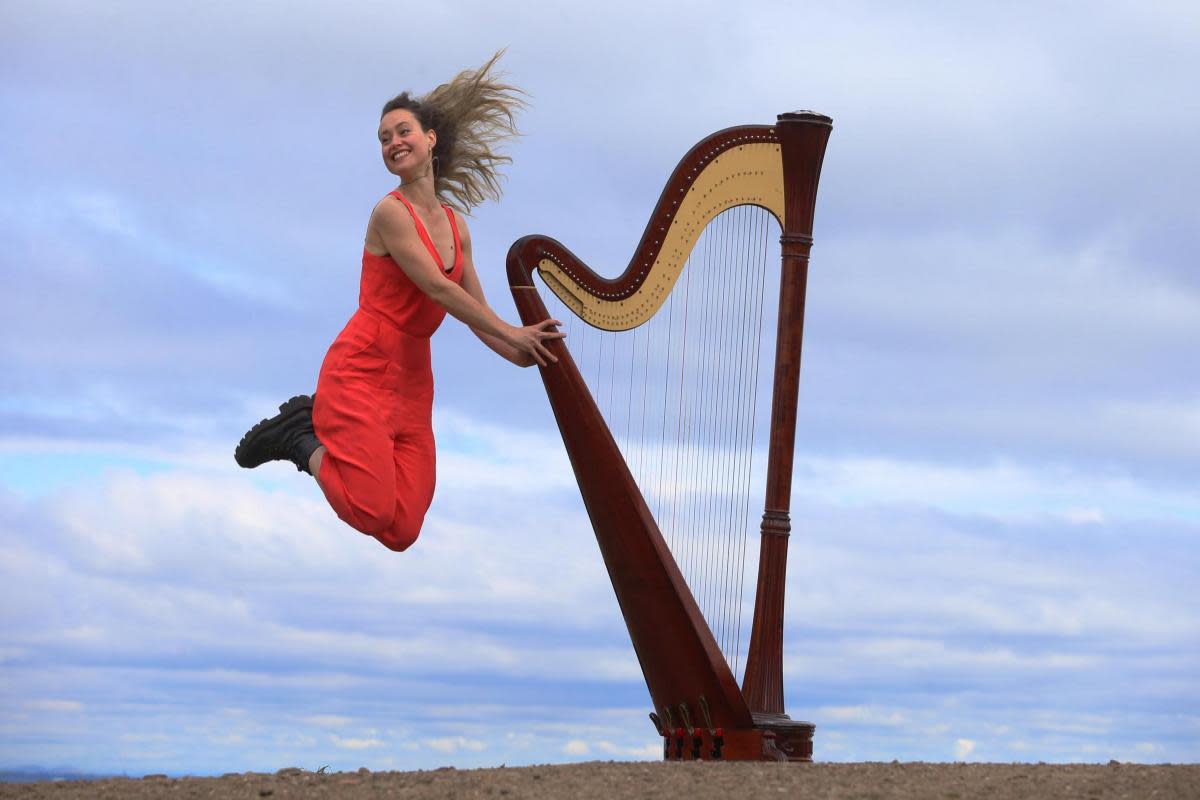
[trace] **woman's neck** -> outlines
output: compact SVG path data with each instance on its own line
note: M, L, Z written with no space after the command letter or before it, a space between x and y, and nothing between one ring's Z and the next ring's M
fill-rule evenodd
M432 171L410 180L402 180L401 185L397 188L413 206L428 211L435 210L441 206L434 190L434 183Z

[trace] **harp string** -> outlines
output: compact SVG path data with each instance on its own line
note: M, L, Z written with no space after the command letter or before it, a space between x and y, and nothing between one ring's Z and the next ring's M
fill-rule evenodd
M760 403L758 397L759 388L764 381L760 371L765 356L769 365L771 354L763 335L768 309L777 309L777 291L771 298L774 302L768 304L764 302L768 275L773 274L768 265L781 262L780 253L770 251L768 233L776 230L765 213L755 217L756 230L765 232L752 237L758 246L759 278L755 315L756 329L752 339L758 343L753 364L753 373L748 385L751 394L749 426L752 440L757 438ZM751 488L754 484L754 453L761 449L765 462L766 442L756 442L756 446L750 448L746 455L745 486L743 505L743 517L752 517ZM743 582L748 570L744 560L747 552L746 543L750 529L747 525L742 532L741 561L738 571L738 597L744 599ZM739 658L744 652L741 643L741 621L745 614L739 614L736 630L736 641L735 650ZM771 399L768 392L767 403Z
M744 597L749 535L759 527L754 500L761 501L762 477L755 474L755 450L765 448L765 431L758 431L761 380L770 376L759 367L771 343L763 343L765 286L777 283L778 258L770 265L771 233L779 231L773 217L761 208L741 205L718 215L703 231L675 287L658 313L637 329L615 333L592 328L549 291L540 292L551 315L565 323L566 342L725 657L737 676L743 656L741 621L754 599Z
M729 557L737 562L734 568L735 579L727 583L725 602L729 616L723 648L739 654L737 633L742 615L741 604L744 551L751 522L747 519L749 494L749 485L741 481L742 464L748 460L753 449L753 427L744 424L749 415L746 405L754 396L746 372L751 362L744 360L740 362L741 371L735 384L735 405L730 438L736 442L749 437L752 446L739 449L729 465L728 480L735 489L736 500L728 508L728 524L738 535L729 537ZM750 311L756 310L755 298L761 291L766 265L756 263L749 257L754 215L746 214L739 219L738 240L741 244L738 260L746 265L745 278L740 285L739 306ZM743 352L757 340L757 336L752 336L752 313L741 314L738 327L738 353Z
M720 382L714 382L710 373L715 350L716 323L719 318L718 301L713 292L714 276L719 273L721 248L728 245L721 234L721 220L715 220L712 232L705 243L703 254L704 266L701 270L703 281L703 308L710 313L700 313L700 344L696 354L699 366L695 371L693 397L695 401L693 416L695 428L695 452L699 455L690 461L694 470L692 501L688 526L695 538L694 568L699 577L699 601L703 607L712 608L712 623L714 628L720 616L717 609L712 607L710 592L714 570L720 566L714 564L711 553L712 539L710 522L705 513L709 499L717 489L707 476L713 461L706 455L711 452L712 401Z
M711 246L712 236L700 242L687 267L692 276L687 296L689 318L694 318L690 337L685 335L684 341L687 348L680 363L681 374L680 389L683 424L680 440L680 458L682 465L681 493L683 498L679 512L680 522L684 543L681 568L685 575L692 576L691 584L697 601L703 605L704 565L696 553L699 535L694 524L693 507L697 499L697 491L703 489L695 475L702 465L697 455L696 441L702 419L698 408L704 398L700 391L701 371L700 361L706 351L705 339L707 314L694 312L707 307L706 281L711 277L706 250ZM688 369L688 355L693 361Z
M727 233L731 214L714 221L714 236L709 240L706 255L712 265L707 271L710 307L715 313L705 315L708 345L702 351L711 354L713 361L708 365L712 373L702 378L700 396L705 407L701 412L701 430L704 442L703 452L723 455L703 459L705 493L698 499L699 513L695 524L703 540L702 559L704 564L705 584L702 590L705 606L713 609L714 623L719 643L723 637L723 622L726 616L725 610L719 603L718 588L727 581L728 563L721 560L725 533L715 506L725 486L718 482L719 465L726 460L719 436L723 428L723 395L730 382L726 375L725 350L728 345L727 300L745 274L729 270L729 252L734 243Z
M741 432L738 424L740 405L737 393L744 383L740 375L740 365L736 357L746 344L744 332L744 314L734 314L734 309L742 308L751 271L747 268L738 269L739 265L750 267L744 256L745 214L739 214L728 222L734 229L730 240L736 246L726 251L725 272L736 271L737 279L732 282L732 291L722 298L727 302L726 314L733 314L734 323L729 330L729 335L722 343L722 373L727 369L733 372L733 380L723 380L720 387L723 425L718 430L718 450L733 453L731 458L721 459L716 485L733 487L731 467L746 448L737 446ZM731 575L714 589L719 593L712 603L719 609L719 621L717 626L722 632L720 643L723 652L736 651L732 644L732 634L738 609L734 605L737 599L731 590L736 583L735 575ZM738 499L735 493L733 502L717 503L713 509L727 535L721 537L718 557L732 569L736 558L735 545L740 539L736 534L738 526L732 511ZM736 668L736 654L731 665Z
M679 514L679 502L681 455L681 447L686 423L684 382L687 371L688 346L690 342L688 334L688 324L691 306L690 302L692 280L695 270L690 268L693 260L689 255L688 264L685 268L685 279L684 294L682 298L682 330L677 340L681 351L676 363L679 374L677 397L677 409L675 419L675 446L673 450L674 471L672 483L672 498L669 517L671 524L671 543L674 550ZM678 551L686 561L686 549L681 541ZM687 568L681 564L686 578L689 574ZM693 586L694 582L689 579L689 585Z
M730 581L727 541L732 530L724 517L729 485L723 478L723 468L736 451L728 441L730 411L726 396L736 381L736 367L729 353L736 327L736 318L730 315L730 302L745 279L745 271L736 268L736 237L729 229L741 215L733 213L715 221L722 246L712 254L717 264L711 274L724 276L721 284L715 287L715 318L722 321L721 327L715 326L710 349L716 359L712 366L718 379L708 383L707 389L712 409L709 425L708 448L720 456L708 459L709 478L704 517L708 524L710 575L706 592L706 604L713 609L715 633L724 652L729 615L724 590Z

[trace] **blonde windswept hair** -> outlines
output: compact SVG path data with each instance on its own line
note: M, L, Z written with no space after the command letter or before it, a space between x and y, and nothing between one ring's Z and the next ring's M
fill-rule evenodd
M501 81L491 70L505 51L499 50L479 69L462 71L450 81L437 87L422 97L413 97L407 90L386 103L380 117L396 109L410 110L424 129L437 131L437 140L433 154L435 161L435 193L447 199L448 204L466 213L486 199L498 200L501 192L499 167L513 160L495 149L501 143L516 136L515 113L526 106L521 89Z

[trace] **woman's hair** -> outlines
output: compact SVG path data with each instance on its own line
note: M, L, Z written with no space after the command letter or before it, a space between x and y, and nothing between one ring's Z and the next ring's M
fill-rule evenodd
M489 72L504 52L500 50L479 69L464 71L422 97L413 97L406 91L384 104L381 116L398 109L410 110L424 129L437 131L437 139L433 154L436 159L434 188L436 193L450 198L449 204L465 212L487 199L498 200L500 195L498 166L511 162L511 158L492 149L505 140L517 135L514 113L527 104L519 97L525 93L518 88L502 82Z

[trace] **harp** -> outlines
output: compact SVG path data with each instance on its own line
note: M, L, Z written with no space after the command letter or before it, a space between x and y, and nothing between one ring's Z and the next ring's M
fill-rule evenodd
M560 305L581 334L550 345L559 361L539 370L652 700L651 720L662 738L664 758L811 761L814 724L791 719L784 711L783 624L790 499L806 285L816 193L832 119L810 112L780 114L776 124L733 127L706 137L685 155L666 185L626 270L614 278L597 275L554 238L527 235L512 244L506 261L510 285L523 324L530 325L551 317L545 302ZM746 527L759 527L758 574L742 686L729 662L740 660L740 631L733 649L719 644L709 618L725 616L731 602L703 600L714 593L704 577L686 579L668 539L680 528L680 507L688 524L700 531L690 539L680 533L683 551L727 554ZM776 272L766 256L746 267L744 256L760 250L736 243L743 233L779 226L779 290L772 370L748 378L746 363L772 346L753 326L754 292L733 287L735 280L761 281ZM730 454L733 441L744 440L754 411L743 401L736 411L718 398L747 395L744 384L769 385L770 424L761 434L749 434L750 452L766 450L763 512L723 508L729 487L756 483L754 469ZM632 360L601 340L595 375L610 374L619 386L617 402L590 387L572 351L595 330L633 334ZM646 388L659 382L656 365L674 359L693 370L675 386L665 378L665 401L646 401ZM675 473L655 490L637 474L654 476L655 458L645 446L647 428L661 427L657 473ZM720 324L740 326L741 351L715 357L734 338L708 331ZM680 324L675 312L693 293L709 302ZM632 408L662 410L638 435ZM699 497L697 476L707 476L713 497ZM625 438L601 409L607 400L609 417L625 417ZM708 432L685 439L682 429L698 425ZM710 243L716 228L724 232L724 247ZM726 219L743 208L757 218ZM534 275L549 291L544 299ZM690 346L691 360L678 352Z

